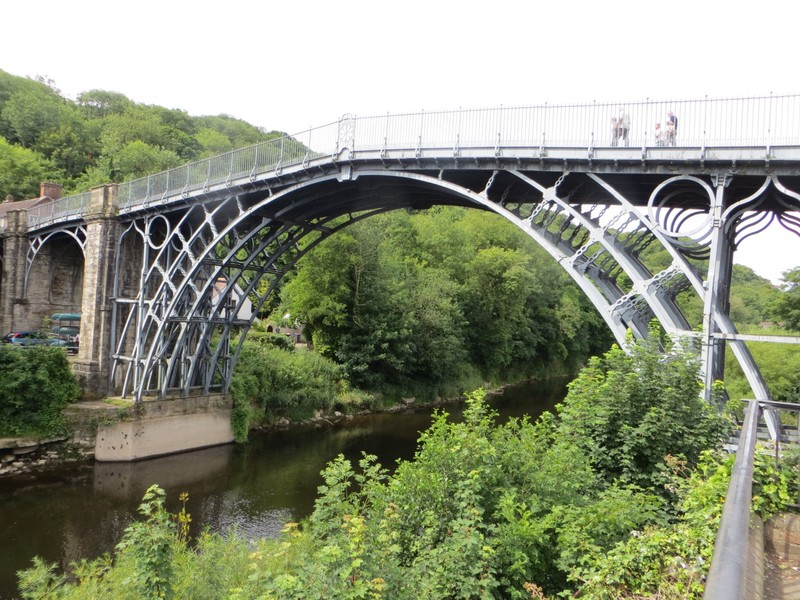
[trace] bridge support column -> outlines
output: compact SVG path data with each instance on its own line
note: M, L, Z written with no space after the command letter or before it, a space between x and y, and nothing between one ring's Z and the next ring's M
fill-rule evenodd
M711 228L711 243L707 277L705 284L705 291L703 321L703 344L702 359L704 378L704 393L706 400L711 401L714 382L724 378L725 341L714 337L719 330L714 318L714 310L721 310L727 315L729 311L729 299L733 260L733 250L730 237L726 232L725 224L722 219L724 207L724 191L729 182L727 176L719 175L713 204L710 208Z
M102 397L108 395L111 358L111 339L113 278L117 252L118 226L116 219L118 208L116 184L93 188L88 210L85 216L86 224L86 237L79 352L74 365L74 370L86 397Z
M7 227L3 242L2 278L0 285L0 336L8 332L20 328L26 316L23 312L26 301L24 297L24 281L28 243L27 234L27 210L12 210L7 213Z

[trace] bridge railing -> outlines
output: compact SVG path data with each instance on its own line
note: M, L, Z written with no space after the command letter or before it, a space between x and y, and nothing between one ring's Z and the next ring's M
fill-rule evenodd
M759 585L758 573L748 573L749 539L754 462L759 434L759 423L765 411L788 412L795 423L800 413L800 404L751 400L746 408L736 456L722 514L704 594L705 600L745 600L754 596L749 584ZM774 441L775 461L779 460L786 443L798 446L798 428L786 429ZM800 487L798 487L797 503L792 505L795 509L800 508Z
M49 224L71 219L83 215L87 211L91 195L91 191L65 197L51 202L44 203L27 210L28 228L34 228Z
M281 172L320 157L339 158L343 152L376 151L415 153L419 155L426 150L451 150L456 157L465 148L482 149L512 155L514 147L565 148L604 148L617 145L646 148L673 145L686 148L729 147L765 147L765 158L770 147L780 145L800 145L800 95L770 95L738 98L710 98L662 101L655 100L505 107L391 114L361 117L346 116L335 122L226 153L122 184L119 188L120 211L125 213L152 203L167 202L207 188L248 177L256 178ZM52 202L49 208L31 215L29 226L36 227L76 216L74 196ZM666 136L670 112L677 118L677 129L673 138ZM621 119L629 126L625 134L614 128L612 119Z

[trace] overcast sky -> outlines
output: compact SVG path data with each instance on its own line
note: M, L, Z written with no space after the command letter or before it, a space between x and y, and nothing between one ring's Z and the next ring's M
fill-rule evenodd
M140 0L130 3L95 0L4 2L0 35L0 68L14 75L51 78L67 98L94 88L119 92L137 102L181 109L192 115L228 114L264 128L292 133L334 121L346 112L362 116L395 112L569 102L696 98L800 92L797 70L797 11L785 0L760 0L746 12L728 0L679 0L667 3L638 1L545 0L405 0L401 2L293 0L202 2ZM800 265L797 237L780 237L783 247L793 243L795 251L775 253L773 235L771 253L748 240L737 259L775 281L783 270Z

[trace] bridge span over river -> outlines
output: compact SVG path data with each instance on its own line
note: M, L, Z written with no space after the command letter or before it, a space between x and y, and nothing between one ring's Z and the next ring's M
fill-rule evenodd
M589 297L620 343L630 330L636 337L646 336L648 323L655 317L670 334L700 339L707 392L722 375L725 348L734 353L758 399L770 400L770 393L745 343L752 340L798 343L798 338L769 338L738 333L729 315L729 291L734 253L743 240L781 226L800 235L800 95L766 97L511 107L358 117L347 115L329 124L125 183L102 186L84 194L44 201L26 210L8 210L0 225L3 267L0 285L2 328L37 327L52 312L82 312L81 347L74 366L85 388L96 396L121 395L136 401L226 392L244 336L255 316L240 309L249 297L257 309L302 256L331 235L353 223L385 211L454 205L494 212L508 219L546 249ZM702 323L690 323L677 304L677 294L695 295L703 307ZM642 258L644 249L663 247L670 263L656 267ZM613 128L618 115L628 129Z

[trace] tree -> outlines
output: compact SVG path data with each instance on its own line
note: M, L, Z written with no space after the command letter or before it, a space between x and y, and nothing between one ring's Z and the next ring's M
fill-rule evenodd
M33 92L29 91L20 91L12 94L2 108L0 117L8 129L10 141L21 145L27 148L35 148L43 135L58 129L63 121L68 118L73 109L67 105L66 101L42 85L42 89Z
M0 422L0 437L30 435L45 437L63 434L68 428L62 411L66 405L79 399L81 390L71 369L65 353L59 348L36 346L20 351L7 344L0 344L0 414L4 416Z
M230 142L232 148L238 148L247 146L276 137L276 134L267 134L260 129L246 122L228 115L219 115L215 116L201 116L195 118L197 123L198 133L204 129L218 132L225 136Z
M194 136L201 148L200 158L213 156L233 149L234 146L228 136L219 131L208 128L201 128Z
M161 147L155 147L140 140L135 140L122 147L117 154L114 163L115 180L123 181L143 177L147 175L179 166L183 161L175 152Z
M770 308L771 316L784 327L793 331L800 331L800 267L796 267L783 274L781 289L780 295L775 299Z
M77 100L78 105L89 118L101 118L113 114L118 114L122 113L135 103L120 93L95 89L79 94Z
M39 153L22 147L9 144L4 137L0 137L0 201L10 194L18 199L37 198L41 182L55 179L58 172L54 165Z

